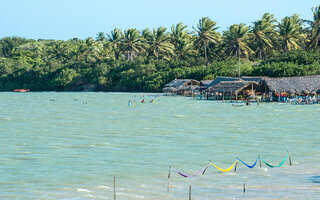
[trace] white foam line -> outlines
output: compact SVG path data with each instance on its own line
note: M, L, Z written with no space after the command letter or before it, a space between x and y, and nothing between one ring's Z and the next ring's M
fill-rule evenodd
M90 194L87 194L83 196L96 199L108 199L108 197L99 196L95 196Z
M129 194L123 193L117 193L117 195L124 196L128 196L137 198L144 199L145 197L144 196L136 195Z
M99 186L96 188L103 189L111 189L111 187L102 185L100 186Z
M91 191L87 189L79 188L78 187L77 192L84 192L91 193Z

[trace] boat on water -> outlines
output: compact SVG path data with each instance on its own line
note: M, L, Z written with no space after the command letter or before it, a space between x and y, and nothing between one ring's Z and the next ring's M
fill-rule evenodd
M15 89L14 92L30 92L30 89Z

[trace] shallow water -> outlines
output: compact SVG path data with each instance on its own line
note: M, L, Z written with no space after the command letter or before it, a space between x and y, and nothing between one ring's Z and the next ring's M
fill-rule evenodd
M146 104L140 103L144 94L120 93L66 93L47 92L43 93L1 93L0 132L0 199L113 199L113 177L116 176L117 199L188 199L189 185L192 185L192 199L320 199L320 136L319 132L320 118L320 105L290 105L273 103L236 107L229 103L206 101L198 101L182 97L150 96L145 93ZM236 172L221 173L211 165L204 175L191 178L184 178L172 171L170 180L170 192L167 191L169 165L187 174L192 174L200 170L210 161L223 168L231 166L237 157L252 165L259 154L265 160L277 166L285 156L288 149L291 153L293 166L288 166L288 161L280 168L269 168L265 165L250 169L239 163ZM135 100L131 107L127 107L128 99ZM246 193L243 193L243 183L246 183ZM149 103L150 99L155 99L155 103Z

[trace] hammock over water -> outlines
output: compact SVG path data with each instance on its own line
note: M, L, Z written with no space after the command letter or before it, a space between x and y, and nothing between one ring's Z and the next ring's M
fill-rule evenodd
M214 166L217 169L222 172L227 172L233 169L234 167L236 170L236 167L235 167L239 161L249 168L254 168L258 162L259 159L269 167L272 168L281 167L284 163L288 156L289 158L289 162L290 166L292 165L291 162L291 157L289 151L288 152L285 157L281 162L279 165L272 165L264 160L259 156L258 157L254 163L253 165L249 165L240 159L238 157L237 159L229 168L225 169L223 169L219 167L210 161L209 162L203 169L192 175L189 175L180 171L176 169L171 166L170 167L169 171L168 178L170 178L171 170L175 171L177 173L182 176L186 178L194 177L200 175L204 175L205 172L210 165ZM260 168L261 166L261 161L260 163Z

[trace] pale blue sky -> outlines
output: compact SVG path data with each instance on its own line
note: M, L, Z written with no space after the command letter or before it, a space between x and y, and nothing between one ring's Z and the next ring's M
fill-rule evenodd
M290 16L295 13L299 14L303 19L312 19L312 13L311 8L320 4L318 0L218 0L156 0L116 0L112 1L106 0L0 0L1 9L0 16L0 38L7 36L18 36L36 39L68 39L77 37L82 39L88 37L96 37L97 32L105 32L109 33L113 28L117 27L121 29L132 28L142 29L163 26L170 28L173 23L184 22L191 30L193 25L197 24L199 19L206 16L216 21L220 32L224 31L228 27L233 24L242 22L249 25L254 21L262 17L263 13L270 12L279 20L286 16Z

